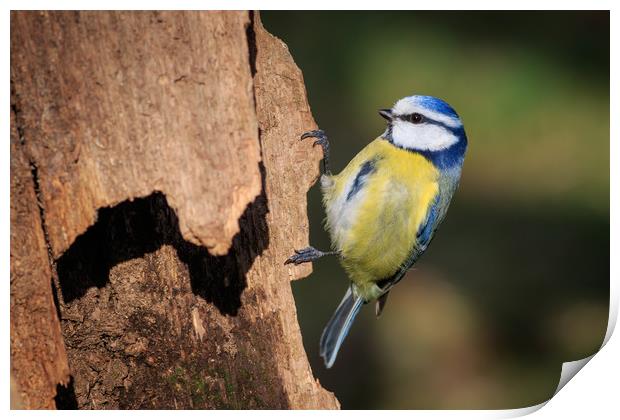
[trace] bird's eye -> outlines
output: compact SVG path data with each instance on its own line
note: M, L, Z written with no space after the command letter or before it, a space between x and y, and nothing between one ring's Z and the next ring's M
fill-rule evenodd
M424 118L421 114L417 113L414 113L409 116L409 121L413 123L414 124L419 124L423 122Z

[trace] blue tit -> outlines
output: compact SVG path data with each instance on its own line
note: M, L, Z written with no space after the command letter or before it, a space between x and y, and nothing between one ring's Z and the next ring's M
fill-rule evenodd
M445 216L452 197L458 185L467 145L467 139L462 122L452 107L442 100L431 96L414 95L401 99L390 109L382 109L378 113L387 120L387 127L384 133L361 150L340 174L332 175L329 169L329 146L324 131L317 130L306 133L301 138L315 138L314 144L322 146L324 154L324 173L320 179L326 216L326 226L331 237L333 252L323 252L311 247L297 251L285 262L298 264L315 260L326 255L338 255L351 283L344 297L322 333L319 350L328 369L333 365L340 347L362 305L375 300L377 317L381 314L391 290L424 253Z

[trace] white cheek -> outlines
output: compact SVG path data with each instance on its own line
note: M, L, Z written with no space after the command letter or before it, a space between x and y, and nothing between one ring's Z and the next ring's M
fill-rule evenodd
M392 138L395 145L405 148L421 150L436 151L446 149L458 142L458 137L447 130L439 126L430 124L423 124L417 125L402 121L394 121L392 131Z

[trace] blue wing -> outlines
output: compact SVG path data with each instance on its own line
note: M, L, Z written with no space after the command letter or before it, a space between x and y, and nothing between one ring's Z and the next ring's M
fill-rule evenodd
M439 193L435 198L428 212L425 222L420 227L417 234L416 243L414 247L414 253L417 253L416 260L428 247L433 237L435 232L441 221L439 214Z

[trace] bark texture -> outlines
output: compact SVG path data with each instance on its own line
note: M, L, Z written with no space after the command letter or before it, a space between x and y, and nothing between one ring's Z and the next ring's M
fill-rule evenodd
M28 160L15 123L15 113L11 110L10 210L11 229L10 238L10 289L11 365L12 407L24 407L48 409L54 407L54 398L58 384L67 385L69 380L69 369L58 317L53 301L51 270L36 189L36 167Z
M316 127L308 106L302 76L283 43L263 30L257 14L245 12L18 12L11 15L11 371L22 406L32 408L338 408L337 400L314 380L303 347L289 281L309 274L311 266L286 267L281 265L293 248L307 244L306 192L318 175L319 149L298 140L301 133Z

